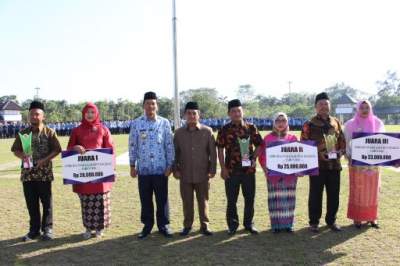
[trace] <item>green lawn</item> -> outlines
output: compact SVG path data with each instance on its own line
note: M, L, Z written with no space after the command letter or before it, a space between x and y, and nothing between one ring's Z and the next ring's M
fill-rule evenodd
M385 126L386 130L386 131L391 132L393 132L400 133L400 125L387 125Z
M63 265L78 264L87 265L94 264L175 265L192 265L261 265L270 264L274 265L369 264L400 265L400 249L399 208L400 182L399 173L389 169L383 170L380 204L380 220L381 230L367 229L355 230L346 216L348 192L348 177L346 169L342 173L341 202L337 221L345 228L343 233L333 233L325 228L318 234L312 234L307 231L307 219L308 177L301 177L298 183L295 233L291 235L282 233L277 235L271 234L267 206L267 195L265 177L259 172L257 176L257 196L255 208L255 224L262 231L260 235L253 236L241 231L233 237L229 237L226 233L225 213L226 203L223 180L218 177L212 180L210 198L210 216L212 229L216 234L211 237L205 237L198 234L199 223L197 217L194 226L197 230L189 236L184 238L176 235L171 239L166 239L155 232L149 238L141 241L136 238L142 227L140 220L140 205L137 187L137 180L128 177L128 166L117 166L118 179L112 193L112 225L102 240L92 239L84 242L81 237L82 229L79 199L71 190L71 186L62 185L60 162L58 158L55 163L56 179L53 184L54 210L54 227L56 239L50 242L40 242L20 243L20 237L26 233L28 228L28 217L19 177L18 162L9 151L12 140L0 140L0 200L1 212L0 249L0 265L21 264L52 264ZM171 225L175 232L182 228L182 209L178 182L171 177L169 196L171 212ZM115 136L119 155L127 150L127 136ZM239 216L243 218L243 200L239 199ZM61 138L63 147L66 147L66 138ZM393 131L398 128L389 128Z

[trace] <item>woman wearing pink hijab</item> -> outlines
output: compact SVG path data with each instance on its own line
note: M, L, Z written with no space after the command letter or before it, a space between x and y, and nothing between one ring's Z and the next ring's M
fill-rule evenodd
M380 229L377 223L378 207L378 201L380 186L380 174L378 166L351 166L351 140L354 132L364 132L369 133L384 132L385 128L383 122L373 114L371 103L367 100L362 100L357 104L355 117L345 123L346 151L346 156L349 161L349 175L350 179L349 190L349 197L347 217L353 220L356 228L360 229L363 221L368 222L373 228Z

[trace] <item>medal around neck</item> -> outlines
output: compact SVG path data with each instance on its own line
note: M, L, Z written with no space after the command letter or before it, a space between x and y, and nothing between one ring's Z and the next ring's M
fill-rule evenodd
M242 162L242 167L251 167L250 152L249 148L250 138L243 138L245 139L238 138L238 141L240 146L240 150Z
M32 132L29 133L31 134L24 134L18 133L20 138L23 151L26 156L23 160L23 168L29 169L33 167L33 162L32 153L33 155L32 148Z

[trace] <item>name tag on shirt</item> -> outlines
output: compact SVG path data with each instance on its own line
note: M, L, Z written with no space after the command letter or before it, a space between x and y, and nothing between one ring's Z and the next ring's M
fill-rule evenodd
M329 152L328 155L328 159L334 160L332 159L337 159L337 153L335 152Z
M145 130L141 130L140 133L140 138L143 140L147 138L147 132Z
M30 156L23 159L23 168L25 169L29 169L33 168L33 160L32 156Z
M242 167L249 167L253 164L251 164L251 160L247 159L243 159L242 162Z

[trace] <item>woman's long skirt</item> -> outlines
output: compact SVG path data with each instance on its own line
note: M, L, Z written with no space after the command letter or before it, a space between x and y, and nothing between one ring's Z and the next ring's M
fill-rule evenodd
M378 214L378 205L380 185L380 175L378 167L366 167L350 166L349 169L350 182L349 187L349 197L347 217L353 220L358 222L367 221L376 221Z
M81 200L82 218L83 224L86 229L91 230L102 230L106 228L110 225L111 221L111 215L110 192L104 192L106 193L88 194L79 194L80 202Z
M268 205L270 218L271 222L271 226L272 230L292 229L294 222L294 215L296 200L296 189L297 181L296 179L290 182L286 182L281 178L277 183L273 183L267 180L268 192Z

